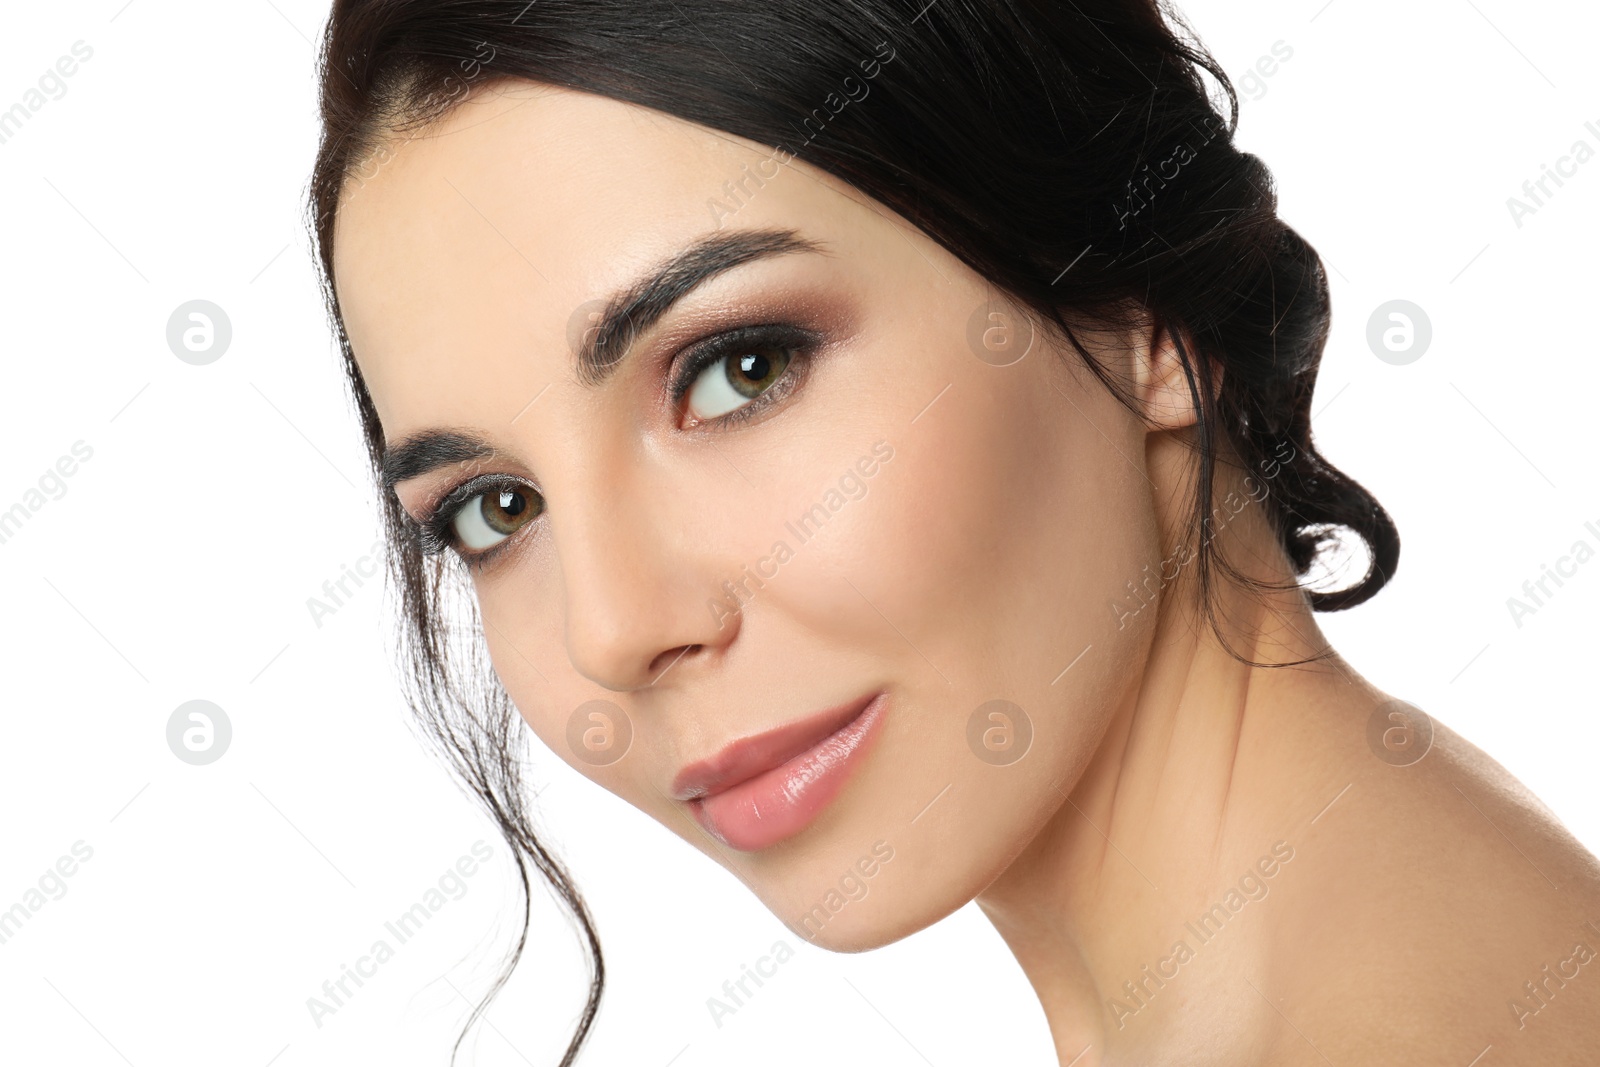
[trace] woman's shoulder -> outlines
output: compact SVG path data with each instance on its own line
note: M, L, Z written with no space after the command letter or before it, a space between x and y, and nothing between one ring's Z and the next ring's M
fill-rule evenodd
M1418 766L1433 762L1431 778L1435 789L1451 789L1475 819L1466 819L1490 840L1498 839L1508 866L1521 864L1539 871L1541 881L1573 903L1586 898L1595 912L1591 917L1600 925L1600 860L1569 830L1555 812L1535 792L1489 754L1441 722L1432 722L1433 746Z
M1514 1063L1593 1065L1600 1042L1600 862L1535 793L1486 752L1441 722L1432 721L1428 748L1414 763L1365 762L1336 810L1309 829L1297 859L1307 892L1279 935L1297 946L1289 1000L1302 1006L1294 1025L1336 1063L1351 1055L1375 1063L1434 1062L1486 1067ZM1285 1044L1281 1062L1298 1062Z

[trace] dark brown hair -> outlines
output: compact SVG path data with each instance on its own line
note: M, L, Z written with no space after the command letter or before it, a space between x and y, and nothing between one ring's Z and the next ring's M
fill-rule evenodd
M310 211L329 308L375 472L384 456L383 431L344 334L333 284L332 233L340 198L404 131L426 129L478 86L503 78L528 79L637 104L775 147L835 175L905 217L1075 347L1112 391L1128 399L1079 342L1070 322L1153 323L1176 338L1200 416L1193 436L1200 463L1189 536L1208 530L1218 463L1254 471L1273 466L1269 505L1279 542L1297 574L1304 576L1337 536L1356 538L1366 549L1366 572L1342 589L1305 592L1318 611L1348 608L1371 597L1395 571L1400 541L1391 519L1367 491L1320 456L1311 438L1310 403L1331 314L1327 281L1318 254L1277 215L1272 178L1260 159L1233 146L1239 103L1228 78L1176 12L1149 0L336 0L321 46L321 144L310 188ZM530 862L571 910L583 931L594 969L586 1005L562 1062L572 1064L594 1020L605 976L598 940L579 891L536 836L524 802L518 753L527 736L517 711L479 657L479 621L472 603L452 601L445 557L424 558L397 499L383 495L392 577L401 595L408 698L447 760L494 819L517 856L524 889L524 929L496 984L468 1022L468 1030L511 974L526 944ZM1214 568L1240 578L1199 535L1195 567L1209 618Z

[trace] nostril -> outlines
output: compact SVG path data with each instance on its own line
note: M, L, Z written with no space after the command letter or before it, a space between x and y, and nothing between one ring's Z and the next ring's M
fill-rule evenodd
M665 651L656 657L649 666L652 685L682 659L700 650L702 646L698 644L692 644Z

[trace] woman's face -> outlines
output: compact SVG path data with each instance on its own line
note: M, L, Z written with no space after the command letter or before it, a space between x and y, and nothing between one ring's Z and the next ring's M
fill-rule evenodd
M417 520L462 485L468 498L442 528L465 555L490 554L471 570L494 669L526 721L552 751L734 872L797 934L834 949L872 948L927 925L973 898L1024 848L1089 764L1103 729L1138 677L1155 612L1127 616L1128 581L1159 556L1157 504L1146 471L1146 428L1077 361L1038 338L982 278L901 218L842 182L762 145L606 98L520 83L478 95L423 135L400 143L346 186L335 236L335 275L346 329L383 427L401 504ZM599 311L667 265L618 329L596 333ZM694 343L754 326L715 351Z

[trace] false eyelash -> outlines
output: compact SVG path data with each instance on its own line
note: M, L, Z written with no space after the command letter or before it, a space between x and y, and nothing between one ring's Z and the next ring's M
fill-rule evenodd
M462 553L456 544L451 528L462 506L474 498L492 490L511 488L532 493L543 499L537 488L503 474L485 474L467 480L452 488L435 503L415 525L418 545L424 555L435 555L451 548L465 560L481 564L511 541L510 537L469 557Z
M802 364L813 356L823 340L817 332L791 323L767 323L736 327L694 344L685 353L670 385L669 394L675 410L679 408L699 375L719 361L753 348L780 348L792 353L791 366L761 395L731 412L703 421L708 426L732 424L753 416L789 392L795 375L801 371L795 364Z

